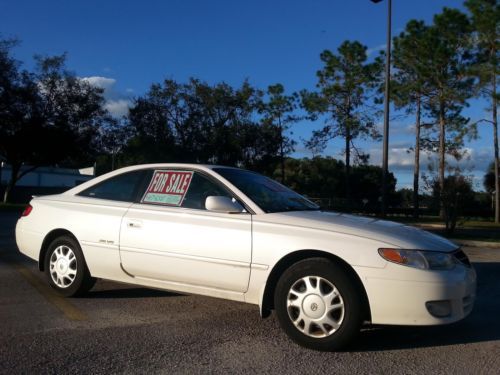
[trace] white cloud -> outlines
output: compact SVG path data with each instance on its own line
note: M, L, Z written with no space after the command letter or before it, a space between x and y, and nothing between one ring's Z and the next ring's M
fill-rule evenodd
M367 52L367 56L369 56L376 52L383 50L385 50L387 46L387 44L381 44L367 49L366 54Z
M389 127L390 136L411 136L415 135L415 129L414 124L409 123L395 120L391 120L390 123L390 129ZM383 134L384 123L380 122L376 123L376 127L379 133Z
M81 79L84 81L89 83L90 85L104 89L103 95L106 101L105 107L113 116L118 117L127 116L129 108L131 104L131 100L129 96L120 92L115 89L116 79L107 77L99 76L82 77ZM128 94L132 93L131 89L127 89L126 92Z
M492 160L493 153L491 147L484 147L476 149L466 147L462 150L465 151L464 157L458 161L451 155L446 155L446 161L449 166L458 166L467 173L467 171L472 171L476 173L484 173L487 169ZM412 171L414 166L414 152L405 147L404 142L397 145L391 145L389 152L389 168L399 171ZM420 156L420 165L423 170L430 164L437 167L438 157L437 153L421 151ZM368 149L370 156L370 164L382 165L382 147Z
M414 163L414 152L408 152L409 147L401 147L404 145L400 145L400 147L392 147L389 150L389 156L388 160L390 169L407 170L412 170ZM382 146L377 148L373 148L368 151L370 155L370 164L381 165L382 163Z
M105 109L109 111L113 116L118 117L126 116L128 113L131 104L130 100L126 99L121 99L117 100L108 100L105 105Z
M99 76L92 76L90 77L86 77L82 78L82 80L89 83L90 85L101 88L105 90L109 90L115 85L116 81L116 79Z

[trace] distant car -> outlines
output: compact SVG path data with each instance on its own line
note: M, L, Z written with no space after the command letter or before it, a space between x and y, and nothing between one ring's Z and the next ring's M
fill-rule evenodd
M16 241L21 252L37 261L52 288L64 296L75 296L89 291L98 278L175 291L211 296L259 305L262 317L274 309L282 327L295 342L307 347L322 350L335 350L343 347L357 335L363 323L399 325L434 325L455 322L467 316L473 307L476 285L476 275L466 255L453 243L443 238L406 225L376 219L323 211L309 200L267 177L241 169L207 165L177 164L156 164L127 167L96 178L61 194L33 198L16 225Z

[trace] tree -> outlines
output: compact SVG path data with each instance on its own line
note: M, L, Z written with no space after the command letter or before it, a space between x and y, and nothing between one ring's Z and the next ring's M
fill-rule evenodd
M345 166L343 162L330 157L316 157L312 158L295 159L291 158L286 159L286 181L288 186L300 193L316 199L322 206L332 209L345 210L352 210L354 205L346 205L345 176ZM355 209L360 210L378 211L380 197L378 188L381 184L382 172L381 167L366 164L353 166L351 180L351 196L356 202ZM389 194L393 201L397 198L395 192L396 180L391 172L388 182ZM274 174L278 176L281 172L277 169Z
M350 189L351 149L357 150L354 145L354 141L359 137L370 136L377 139L378 134L374 121L374 113L366 107L370 90L375 87L380 77L382 64L379 59L372 63L367 63L367 48L358 42L345 41L338 49L338 54L333 54L329 49L321 53L320 58L325 65L323 69L317 72L318 81L317 86L319 92L302 92L302 102L304 107L314 119L321 114L326 116L325 126L320 131L314 131L311 140L305 144L310 149L324 149L329 140L338 137L343 138L345 143L345 185L348 198ZM367 160L366 156L358 153L362 160Z
M300 193L313 198L319 198L326 199L330 201L328 205L332 206L332 201L345 196L344 185L343 183L345 166L343 162L330 157L316 157L311 159L307 158L298 159L290 158L286 159L286 181L288 186ZM280 174L281 170L275 170L275 176Z
M193 105L195 122L199 125L206 139L206 145L198 151L204 155L203 159L210 163L230 165L239 165L243 158L242 153L246 145L242 144L243 134L248 128L256 124L252 117L255 113L260 99L258 91L246 81L238 88L234 88L224 82L211 86L201 81L192 79L188 87Z
M0 40L0 156L11 165L11 176L4 193L3 202L7 201L11 189L22 175L19 171L24 160L32 160L36 151L30 147L37 147L36 136L41 134L40 124L35 120L38 116L38 98L36 85L31 74L26 71L20 71L20 63L13 58L10 54L11 49L18 43L14 40Z
M438 138L438 153L439 157L438 178L441 193L445 191L445 186L446 154L450 154L457 158L461 157L460 149L466 136L473 137L477 134L474 124L468 124L468 119L461 115L462 108L467 105L467 101L473 94L473 80L468 74L472 59L470 51L470 37L471 27L466 15L455 9L444 8L441 14L435 15L433 23L426 34L426 42L430 53L424 62L427 66L426 73L427 84L429 89L429 99L425 106L429 111L431 116L436 119ZM443 199L441 215L445 215Z
M99 135L98 137L100 141L99 149L102 153L97 157L96 164L96 168L100 171L96 174L101 174L116 169L117 166L123 164L123 160L120 160L121 152L126 146L132 136L130 128L125 121L117 119L110 119L110 121L102 126L99 130Z
M429 55L430 51L430 46L426 43L426 39L429 28L421 21L412 20L407 23L405 31L401 33L398 37L394 38L393 63L395 69L391 84L395 106L398 108L405 108L408 113L415 113L415 119L414 172L413 181L413 199L414 217L418 219L419 211L419 190L420 168L421 130L423 125L421 122L423 102L427 99L428 93L427 80L428 70L425 57Z
M438 202L442 208L444 213L445 226L447 234L452 234L456 227L457 220L469 203L474 201L474 193L470 179L460 174L446 176L444 183L444 189L441 188L441 184L439 180L434 180L432 186L434 200Z
M496 177L495 170L495 166L494 162L489 165L487 172L484 176L483 181L483 185L485 189L488 193L492 194L495 192L496 186L496 182L495 177L498 181L498 177Z
M4 193L4 202L8 201L10 192L20 178L29 172L43 165L51 165L57 163L71 165L87 162L92 158L98 145L98 129L108 118L107 113L103 108L102 90L94 87L67 71L64 66L65 56L47 57L36 57L37 67L34 73L19 69L21 64L9 54L14 44L10 41L2 41L0 45L0 117L0 155L11 165L11 177ZM22 170L22 165L27 165L30 167Z
M279 152L281 172L280 180L283 184L285 181L285 156L293 151L295 142L284 134L290 127L294 123L300 119L294 112L297 106L298 97L295 93L289 96L284 94L284 86L278 83L274 85L270 85L267 90L267 101L262 101L259 106L259 112L263 115L262 122L276 128L279 133Z
M130 131L133 135L124 149L123 158L129 162L145 162L176 161L233 165L267 169L278 153L280 135L275 127L265 123L260 124L254 119L261 99L261 94L246 81L238 88L234 88L225 83L210 85L197 79L191 79L186 83L179 83L173 80L166 80L161 84L154 84L145 95L136 99L130 110L128 118Z
M93 161L101 146L101 129L112 120L110 115L104 108L105 100L103 96L103 89L93 86L89 82L78 77L72 72L65 68L66 55L49 57L34 56L37 64L34 76L38 89L41 107L42 123L45 128L57 133L61 139L55 139L59 151L49 150L51 157L47 164L57 163L69 166L79 165Z
M135 99L133 104L129 110L128 119L128 126L131 136L124 148L124 158L127 164L155 162L166 162L175 160L179 143L196 147L197 141L191 137L191 134L186 133L184 124L186 123L187 110L183 96L182 86L173 80L166 80L161 84L152 84L148 92L144 95ZM177 134L175 129L179 130Z
M478 78L478 84L479 94L487 98L491 104L490 110L492 114L491 121L485 119L484 121L491 122L493 130L495 189L495 222L500 224L500 190L499 175L500 167L498 137L498 126L497 111L498 103L497 82L496 73L497 75L499 56L499 34L500 6L496 0L468 0L464 3L470 12L472 25L474 30L475 50L476 59L473 71Z

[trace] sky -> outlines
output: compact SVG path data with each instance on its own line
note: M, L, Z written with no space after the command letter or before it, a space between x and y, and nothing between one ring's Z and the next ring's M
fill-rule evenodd
M182 82L193 76L213 84L223 81L237 87L246 79L261 90L277 82L282 83L288 92L315 88L317 70L321 68L319 54L326 49L335 50L345 40L358 40L368 47L369 57L375 57L379 50L385 48L387 0L375 4L368 0L302 0L246 1L232 0L96 1L92 0L56 1L0 0L0 37L17 37L22 42L14 51L15 56L28 68L33 67L33 54L52 55L67 53L67 66L79 76L105 89L108 110L117 115L125 115L132 99L145 93L151 84L169 78ZM390 135L389 169L397 176L399 188L412 186L413 154L406 151L413 143L412 118L404 118L393 112ZM444 7L464 9L461 0L393 0L393 35L400 33L410 19L421 19L427 22ZM462 164L474 178L476 189L482 189L482 177L493 158L491 125L479 126L479 139L465 144L470 157ZM300 140L310 138L312 130L320 128L323 122L302 121L293 127L293 136L298 142L294 157L312 156ZM371 164L381 164L382 142L360 141L357 146L369 153ZM476 99L464 112L473 122L490 115L485 110L487 103ZM324 154L342 159L342 141L331 141ZM425 156L421 167L425 171L429 162Z

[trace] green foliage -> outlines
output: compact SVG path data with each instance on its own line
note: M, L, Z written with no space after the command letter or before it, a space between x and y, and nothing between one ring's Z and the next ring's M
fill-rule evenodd
M466 137L475 137L477 133L474 124L468 124L468 119L461 115L462 108L468 105L467 100L473 96L473 79L468 74L473 62L471 51L470 36L473 29L466 15L455 9L445 8L442 13L435 15L433 25L427 26L421 21L412 20L408 23L405 31L395 38L394 61L396 69L394 86L396 106L405 107L411 112L415 107L416 99L420 98L429 116L435 120L430 123L437 125L444 125L444 130L438 126L433 129L438 135L443 131L447 133L444 140L445 144L442 152L451 154L460 158L460 150ZM420 145L430 149L436 149L440 140L429 141Z
M262 100L258 106L259 112L262 116L261 122L268 127L274 127L279 134L279 154L281 170L280 178L281 182L285 182L285 156L294 151L294 145L297 143L292 139L286 136L286 133L292 124L300 120L300 117L295 114L295 110L297 109L298 95L295 93L291 95L286 95L283 85L278 83L274 85L269 86L267 90L267 101Z
M473 37L474 45L475 62L472 71L478 78L478 86L480 93L490 99L494 89L492 85L493 81L492 77L498 73L498 65L500 49L499 29L500 27L500 4L495 0L466 0L465 4L470 13L470 17L474 33Z
M462 109L468 105L467 101L474 95L474 80L469 73L474 61L471 51L471 40L472 26L466 15L455 9L444 8L442 13L435 15L431 26L427 26L422 22L413 20L408 23L405 31L395 38L394 62L396 67L395 82L395 104L400 107L405 107L408 112L416 111L416 136L415 147L416 153L422 148L438 152L439 157L438 176L440 190L444 191L446 163L445 154L453 155L459 161L464 155L462 147L466 138L475 138L477 134L476 125L469 123L469 119L462 116ZM420 109L425 110L425 116L432 119L427 126L427 134L423 141L420 137ZM414 187L418 187L418 152L416 158ZM413 200L418 201L417 190Z
M45 57L36 57L36 70L32 72L20 69L20 63L11 56L11 50L15 43L11 41L0 41L0 125L0 155L11 165L12 174L4 195L4 201L8 200L8 194L19 178L31 170L43 165L52 165L57 163L67 165L87 163L94 158L99 146L99 130L108 117L103 107L104 101L101 90L80 79L65 69L65 56ZM31 168L21 172L22 164L29 164Z
M328 140L338 137L345 139L347 147L346 152L346 164L350 163L347 149L351 148L351 143L359 137L371 136L376 139L379 135L376 130L373 111L367 110L366 105L369 98L370 90L374 88L380 77L382 65L379 59L372 63L367 63L366 47L358 42L345 41L338 49L337 56L327 49L319 55L324 65L323 69L317 72L319 92L301 92L303 106L315 120L319 115L326 115L326 123L322 130L313 132L313 138L305 145L312 150L321 151L325 148Z
M300 159L286 158L286 181L288 186L297 191L310 197L319 198L341 198L345 197L345 187L343 184L344 168L345 166L343 162L329 157L316 157L311 159L307 158ZM276 170L273 177L279 175L280 171Z
M434 180L432 184L432 189L434 202L442 207L444 212L444 219L447 233L452 234L455 229L459 216L473 204L475 198L471 180L465 176L456 174L447 176L444 182L444 189L441 188L439 180Z
M493 180L496 184L493 190L496 191L495 196L495 222L500 224L500 193L499 172L500 168L497 112L498 104L497 80L499 56L499 50L500 6L496 0L467 0L465 4L471 15L471 19L474 30L474 35L475 46L474 51L475 62L470 72L477 78L477 83L476 88L479 94L487 99L491 103L488 109L491 113L491 120L482 119L479 121L492 123L493 131L494 163L494 175Z
M391 83L392 97L397 108L405 108L408 113L412 113L416 110L417 102L425 98L428 93L429 88L426 87L428 71L427 59L429 59L430 49L427 38L429 27L422 21L412 20L407 23L405 30L395 37L393 41L394 48L392 54L392 60L394 68Z
M427 35L430 29L421 21L411 20L407 25L404 32L394 39L393 62L395 70L391 84L393 93L393 98L396 108L405 108L407 114L415 113L415 139L414 148L415 158L413 188L413 197L414 217L418 217L419 213L419 195L420 163L420 149L422 145L422 140L421 131L422 125L421 120L423 116L422 112L423 104L427 102L429 98L429 89L426 78L428 74L426 61L429 57L430 50L427 41Z
M319 198L321 204L327 208L331 208L343 210L352 210L377 212L379 205L382 171L380 167L368 165L353 166L351 173L351 191L348 195L345 189L345 166L343 162L330 157L316 157L312 158L294 159L290 158L286 160L286 176L287 186L311 198ZM395 191L396 179L391 172L389 176L388 187L391 205L399 204ZM279 170L275 170L275 176L279 174ZM345 200L350 197L351 201Z
M444 8L443 12L434 16L433 24L429 28L426 34L426 41L428 53L424 62L427 66L424 77L428 85L429 99L426 103L426 108L439 126L435 129L439 136L444 135L444 144L440 145L440 158L444 159L444 154L448 153L460 159L461 154L460 150L463 145L465 138L473 138L477 136L477 131L475 125L469 123L469 119L461 115L462 109L468 105L467 100L473 96L474 79L470 77L468 73L473 62L470 43L471 25L466 15L455 9ZM431 144L432 148L436 147Z
M491 193L495 192L495 167L494 163L491 163L486 174L484 175L483 182L484 187L487 192L491 194Z
M318 80L317 87L319 92L308 92L304 90L301 93L303 107L308 111L311 119L317 119L320 115L326 118L325 124L322 129L314 131L311 139L306 142L306 147L316 155L325 149L329 140L339 137L344 139L345 145L345 187L349 201L350 186L351 149L354 149L358 161L366 163L369 156L359 152L354 143L354 139L367 137L378 138L379 136L374 122L375 113L368 105L370 92L377 87L382 68L381 60L377 59L371 63L367 62L367 48L359 42L345 41L338 49L338 53L334 54L328 50L323 51L320 56L324 66L317 74Z
M400 202L400 206L403 208L408 208L412 207L413 201L412 203L413 195L413 190L407 188L403 188L399 190L395 193L398 195L398 201Z
M164 162L185 162L208 163L250 167L260 170L269 168L269 164L276 160L282 139L282 131L271 121L258 122L254 116L258 109L262 108L261 93L246 82L236 89L222 82L213 86L195 79L191 79L184 84L171 80L166 80L161 84L154 84L144 96L137 98L129 113L129 131L132 136L124 148L122 158L127 163Z

